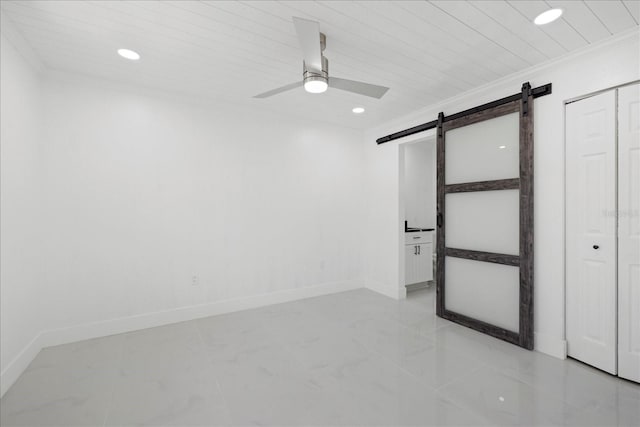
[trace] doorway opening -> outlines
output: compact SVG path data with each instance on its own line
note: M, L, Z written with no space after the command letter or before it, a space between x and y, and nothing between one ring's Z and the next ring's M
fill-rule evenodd
M436 211L436 144L435 131L423 132L419 137L406 141L399 145L399 219L398 230L399 272L398 285L400 298L405 298L409 292L425 289L432 289L435 293L434 278Z

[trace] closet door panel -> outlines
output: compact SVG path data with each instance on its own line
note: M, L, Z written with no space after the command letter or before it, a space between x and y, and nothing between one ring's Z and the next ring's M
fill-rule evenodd
M640 383L640 84L618 89L618 376Z
M616 373L616 218L616 191L615 120L616 115L615 90L566 105L566 251L567 328L568 355L611 373Z

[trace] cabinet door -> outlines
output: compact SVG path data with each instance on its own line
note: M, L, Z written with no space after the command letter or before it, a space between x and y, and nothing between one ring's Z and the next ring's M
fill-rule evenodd
M405 245L405 284L407 285L417 283L416 277L417 275L416 267L417 251L417 245Z
M416 282L424 282L428 281L433 280L432 255L432 244L422 244L418 246L418 254L416 257L416 267L417 273Z

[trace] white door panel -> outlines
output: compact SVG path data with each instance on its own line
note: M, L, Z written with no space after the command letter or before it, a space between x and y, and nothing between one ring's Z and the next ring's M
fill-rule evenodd
M566 123L567 141L566 154L567 168L566 172L567 236L567 330L568 352L570 356L611 373L616 373L616 250L616 162L615 139L616 106L615 91L611 91L569 104L566 108Z
M627 379L640 382L640 84L618 89L618 289L618 375Z

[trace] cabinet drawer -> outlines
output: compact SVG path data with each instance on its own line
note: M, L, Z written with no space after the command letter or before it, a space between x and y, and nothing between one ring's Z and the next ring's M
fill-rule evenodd
M414 244L431 243L433 238L432 237L432 232L429 231L425 232L411 232L405 233L405 244L409 245Z

